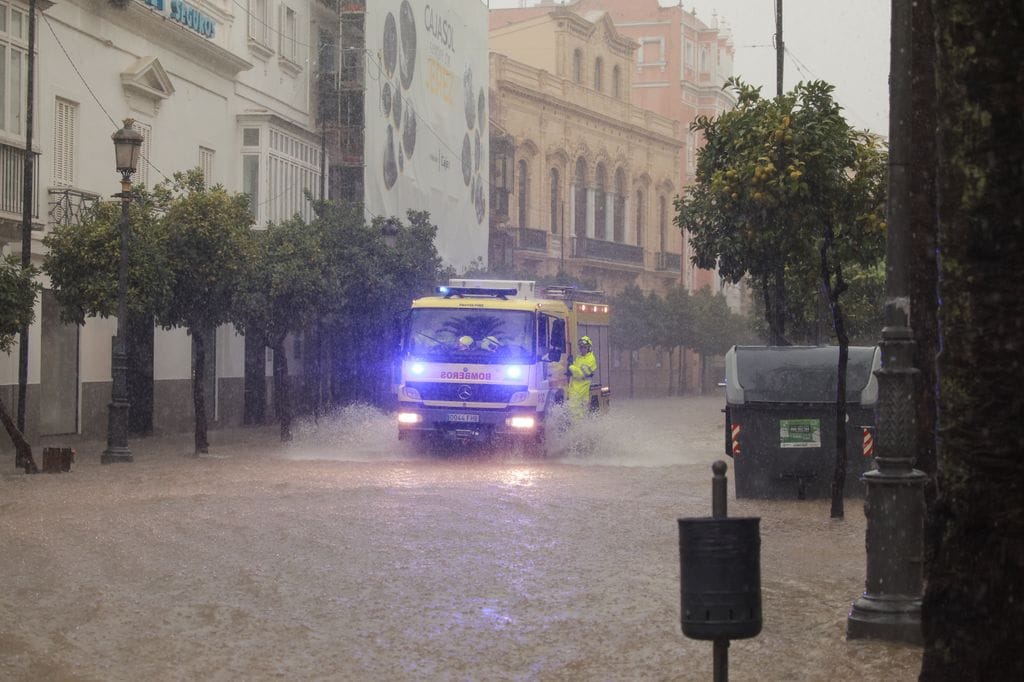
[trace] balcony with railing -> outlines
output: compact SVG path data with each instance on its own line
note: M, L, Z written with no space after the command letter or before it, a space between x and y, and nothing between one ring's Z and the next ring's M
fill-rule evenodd
M575 241L573 257L607 261L643 267L644 262L644 253L642 247L623 243L578 237Z
M71 188L50 188L48 192L48 212L49 222L55 226L68 226L80 224L83 214L100 200L100 195Z
M0 217L15 220L21 220L23 211L24 173L25 149L14 146L0 143ZM35 158L33 165L33 190L31 212L33 220L39 218L39 154L34 152Z
M682 261L681 255L677 253L665 252L660 252L655 255L657 255L656 270L661 271L668 271L677 272L681 271Z
M547 231L541 229L525 228L522 227L518 228L512 228L511 232L514 236L516 248L523 250L534 251L545 253L547 250L547 239L548 235Z

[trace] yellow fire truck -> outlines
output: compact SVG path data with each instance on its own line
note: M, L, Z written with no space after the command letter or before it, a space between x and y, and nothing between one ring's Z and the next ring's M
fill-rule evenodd
M539 292L533 281L452 279L434 295L414 300L404 326L400 373L396 387L398 438L428 442L454 441L463 443L514 440L542 452L551 409L565 399L567 369L580 336L589 336L599 365L591 386L591 410L607 410L610 398L609 306L600 292L583 291L570 287L549 287Z

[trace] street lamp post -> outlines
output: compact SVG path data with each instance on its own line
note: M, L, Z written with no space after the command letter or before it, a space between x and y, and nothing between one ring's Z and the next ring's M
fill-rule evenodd
M910 243L910 200L911 104L909 40L913 5L910 0L892 1L892 31L888 223L886 263L886 300L881 344L881 369L876 372L879 393L876 414L876 470L865 473L866 557L865 592L853 603L847 622L848 639L878 639L922 644L921 619L923 572L923 530L925 509L923 491L927 476L913 467L917 454L914 397L915 375L908 280Z
M381 225L381 229L385 244L390 249L394 248L397 244L397 239L401 229L397 221L392 218L387 218Z
M115 196L121 198L120 241L120 259L118 275L118 289L117 330L112 342L112 358L111 367L112 381L111 400L108 407L107 449L102 453L101 460L104 464L133 461L133 456L127 442L129 402L128 391L127 342L127 285L128 263L129 211L131 193L131 176L136 170L143 136L132 128L133 119L124 119L124 126L112 135L115 149L116 168L121 174L121 192Z

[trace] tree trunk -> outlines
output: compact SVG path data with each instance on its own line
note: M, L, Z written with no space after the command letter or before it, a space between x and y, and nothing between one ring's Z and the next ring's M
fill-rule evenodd
M15 447L15 467L24 469L26 474L34 474L40 472L34 460L31 446L26 439L22 431L18 429L14 420L8 412L6 406L0 398L0 418Z
M634 373L633 352L631 349L629 352L629 363L628 367L629 371L629 397L632 399L634 396Z
M274 383L278 418L280 423L280 438L282 442L289 442L292 438L291 429L293 409L292 410L288 371L288 362L285 350L285 336L275 340L273 347L275 360L274 365Z
M939 492L929 530L922 626L925 642L921 679L928 681L1024 679L1024 662L1019 645L1024 622L1024 474L1021 455L1024 438L1024 364L1020 359L1024 334L1024 278L1020 277L1024 254L1024 191L1024 127L1020 95L1024 90L1024 9L1019 2L978 3L967 0L933 0L937 55L935 108L938 132L938 243L942 246L938 280L940 347L937 370L939 378L938 447Z
M266 349L265 340L254 332L250 331L245 334L244 364L244 391L243 424L248 425L265 423L266 403Z
M842 268L840 262L835 264L834 285L829 256L834 240L834 232L830 224L825 223L824 237L820 251L820 273L822 284L830 310L833 328L836 334L839 348L837 371L837 385L834 418L836 452L831 490L830 518L844 518L844 492L848 457L846 431L846 392L849 349L849 338L845 328L845 321L840 299L847 286L842 277Z
M668 348L669 358L668 385L667 392L667 396L670 397L673 395L673 382L675 370L674 371L675 352L675 348Z
M698 381L699 387L699 395L705 395L705 386L706 364L706 357L703 352L699 354L699 377Z
M679 364L677 367L680 375L676 381L676 390L679 395L686 395L686 346L679 346Z
M780 258L780 263L770 275L771 283L770 288L766 285L765 294L771 298L771 308L769 320L770 332L770 345L783 346L790 345L785 336L785 326L787 305L785 279L785 267Z
M208 453L209 447L207 435L208 427L205 403L205 345L206 335L205 330L191 330L193 362L192 385L195 424L194 435L195 448L193 453L197 456Z

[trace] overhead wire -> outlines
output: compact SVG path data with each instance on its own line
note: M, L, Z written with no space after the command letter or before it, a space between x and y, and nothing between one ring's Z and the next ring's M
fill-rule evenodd
M97 104L113 125L115 132L119 129L116 121L111 115L84 77L77 65L60 39L50 21L49 17L44 13L41 15L58 45L86 89L96 102ZM168 176L161 171L146 155L140 155L144 162L167 180L169 180Z

